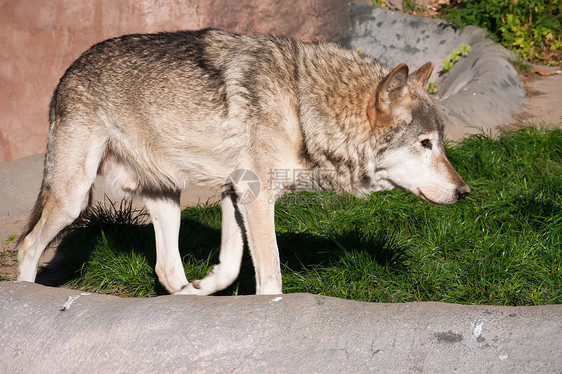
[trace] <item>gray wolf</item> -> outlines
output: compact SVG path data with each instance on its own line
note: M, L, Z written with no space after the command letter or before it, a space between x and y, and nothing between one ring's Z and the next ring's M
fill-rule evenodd
M448 161L444 151L443 124L425 88L433 67L429 62L410 74L408 65L402 64L391 70L373 59L331 43L308 44L281 37L239 35L212 29L196 31L121 36L94 45L70 66L59 82L50 105L50 125L42 186L27 229L19 240L19 281L34 281L39 258L44 249L63 228L71 224L89 204L89 193L97 173L103 174L120 190L142 197L153 222L157 256L155 270L161 284L172 294L210 294L229 286L239 274L244 240L247 240L255 270L257 294L280 294L282 290L279 256L274 228L274 201L283 193L299 189L322 190L331 189L363 197L375 191L403 188L434 204L454 203L471 191ZM187 282L178 249L180 217L179 191L190 183L222 187L222 232L219 262L204 279ZM268 180L275 169L289 171L286 181L273 191ZM297 169L311 172L306 180L295 177Z

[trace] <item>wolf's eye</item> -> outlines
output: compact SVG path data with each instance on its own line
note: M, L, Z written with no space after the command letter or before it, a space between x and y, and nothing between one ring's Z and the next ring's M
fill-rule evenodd
M432 144L430 140L429 139L425 139L421 141L421 143L423 147L428 149L432 149Z

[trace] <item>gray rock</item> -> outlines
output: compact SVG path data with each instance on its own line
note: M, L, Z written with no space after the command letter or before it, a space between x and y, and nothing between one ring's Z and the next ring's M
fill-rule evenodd
M145 299L127 299L58 288L51 288L29 283L1 282L0 287L0 360L3 373L204 373L228 372L251 373L417 373L559 373L562 369L562 306L516 307L470 306L436 303L381 304L357 302L306 294L231 297L163 296Z

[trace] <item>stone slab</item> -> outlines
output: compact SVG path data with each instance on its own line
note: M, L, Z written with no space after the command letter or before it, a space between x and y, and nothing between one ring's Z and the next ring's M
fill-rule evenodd
M275 296L204 297L192 296L162 296L144 299L125 299L114 296L82 293L75 290L52 288L30 283L0 282L0 370L7 373L227 373L513 373L560 373L562 368L562 306L515 307L469 306L429 302L394 304L363 303L307 294L294 294Z

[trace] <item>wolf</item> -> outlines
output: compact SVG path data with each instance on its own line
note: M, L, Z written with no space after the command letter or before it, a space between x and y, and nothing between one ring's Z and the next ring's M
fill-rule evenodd
M41 253L63 228L73 223L88 206L95 175L103 173L116 189L143 198L154 226L157 257L155 271L161 284L172 294L207 295L228 287L239 275L245 240L247 241L255 270L257 294L282 294L282 283L274 223L274 203L279 196L297 190L334 190L362 197L376 191L404 188L433 204L452 204L470 193L470 189L447 160L444 148L444 125L425 88L434 65L427 63L412 73L405 63L391 69L372 58L332 43L307 44L288 38L263 35L240 35L214 29L129 35L106 40L90 48L69 67L57 85L49 110L50 123L41 189L28 224L18 243L18 280L34 282ZM190 183L221 188L222 228L219 262L203 280L187 281L179 253L180 191ZM285 181L272 190L270 180L273 170L287 170ZM302 170L308 171L308 178L297 178Z

